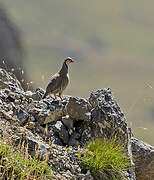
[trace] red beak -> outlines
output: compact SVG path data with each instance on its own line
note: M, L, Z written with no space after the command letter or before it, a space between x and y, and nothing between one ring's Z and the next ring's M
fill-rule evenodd
M75 62L74 58L73 60L72 58L72 63Z

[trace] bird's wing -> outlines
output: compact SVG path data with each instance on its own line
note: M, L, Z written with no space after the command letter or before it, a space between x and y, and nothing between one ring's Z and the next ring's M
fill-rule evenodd
M46 91L47 93L51 93L49 92L54 91L58 89L60 85L61 81L60 83L60 77L59 73L57 73L53 76L52 76L51 80L47 86Z

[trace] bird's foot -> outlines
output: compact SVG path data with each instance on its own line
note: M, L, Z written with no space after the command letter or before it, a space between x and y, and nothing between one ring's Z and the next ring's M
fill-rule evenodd
M62 102L63 100L62 96L59 96L59 97L61 100Z
M55 94L54 95L54 100L57 100L57 98Z

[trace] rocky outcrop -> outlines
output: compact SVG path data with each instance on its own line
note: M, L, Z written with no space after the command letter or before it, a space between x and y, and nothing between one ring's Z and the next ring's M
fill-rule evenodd
M80 98L78 97L64 96L62 102L54 99L50 95L46 99L42 99L44 92L41 88L37 88L34 92L29 91L25 92L22 88L19 82L12 73L8 73L4 69L0 69L1 84L0 89L0 106L1 128L1 133L4 137L5 134L10 134L13 142L17 145L21 144L27 147L29 154L33 156L36 152L35 151L37 148L37 152L41 158L47 157L53 168L57 169L53 174L73 179L93 179L93 178L89 171L82 173L82 170L80 166L80 159L78 159L78 149L80 144L80 151L82 150L82 146L88 141L94 138L111 138L112 136L116 136L117 140L125 144L128 154L130 154L129 143L129 134L126 120L118 105L114 99L113 95L110 89L105 89L94 92L90 95L89 99ZM131 171L127 171L127 179L135 179L135 174ZM64 146L72 146L71 150L70 150ZM52 144L52 147L49 145Z
M144 142L133 137L131 138L132 146L133 160L135 164L135 165L137 180L153 180L154 178L154 147Z
M131 180L136 180L133 161L134 159L136 170L137 178L141 176L139 172L143 170L143 168L147 168L147 175L151 165L152 169L152 156L148 156L145 150L145 156L142 157L142 148L135 143L139 140L131 139L131 132L127 125L127 122L124 114L115 100L113 94L109 88L107 88L93 92L88 99L69 96L64 96L63 101L55 100L52 96L42 99L44 92L41 88L37 88L34 92L29 91L25 92L22 88L19 82L12 73L8 73L4 69L0 69L0 81L2 82L0 85L0 134L3 136L8 136L15 145L17 146L21 145L27 147L28 153L33 157L36 153L42 158L48 159L48 161L53 170L54 177L58 179L96 179L92 175L90 171L85 171L83 172L80 166L80 160L78 157L78 152L83 151L84 145L86 142L94 138L107 138L116 137L117 143L123 143L131 161L131 166L126 173L125 171L126 179ZM140 159L147 158L147 160L144 164L144 166L137 166L142 162L138 159L134 157L135 153L140 155ZM148 175L152 178L152 173ZM132 147L133 149L133 159L132 156ZM150 153L151 155L152 150L151 148Z

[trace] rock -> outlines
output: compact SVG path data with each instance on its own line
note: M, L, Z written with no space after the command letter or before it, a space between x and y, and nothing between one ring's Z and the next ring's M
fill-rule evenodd
M1 68L0 69L0 88L2 89L7 88L13 91L16 89L18 89L23 90L20 83L16 78L13 73L9 73L5 70Z
M81 163L79 159L78 158L78 153L79 149L77 148L64 148L61 146L59 146L53 145L51 149L52 159L51 157L50 163L51 161L51 166L53 170L53 174L54 174L53 178L55 178L60 177L57 179L66 179L79 180L83 180L89 177L90 178L86 180L92 180L92 176L89 170L86 174L82 173L82 169L80 167L80 163ZM68 177L69 175L69 179Z
M5 111L1 109L0 110L0 119L3 118L1 119L6 119L8 121L12 124L16 124L19 123L19 120L14 118L8 113Z
M56 135L55 134L50 136L50 140L51 142L60 146L63 146L64 145L60 138Z
M26 128L29 129L34 129L35 127L35 123L33 122L29 122L26 124Z
M19 120L21 125L25 125L27 123L29 118L29 114L25 111L19 108L15 109L14 110L14 115L16 115Z
M51 121L51 119L49 119L50 114L50 110L43 109L39 109L38 113L37 111L37 116L35 116L36 120L41 124L49 124L47 123L54 121L54 119ZM33 109L35 110L35 114L37 109Z
M72 138L76 139L80 139L81 136L82 135L76 132L73 132L71 135Z
M61 119L61 118L64 114L63 109L58 109L54 111L50 111L49 115L45 117L45 120L40 122L40 123L45 124L55 121L59 120L57 119Z
M74 138L72 136L69 140L68 145L71 146L76 146L80 145L80 142Z
M44 94L45 93L43 89L41 88L37 88L33 94L32 95L32 99L38 101L39 101L43 98L42 97Z
M102 105L103 102L110 102L111 106L112 105L112 101L114 101L114 98L112 93L110 89L111 88L105 88L103 89L102 89L92 92L89 98L89 101L93 108L95 108L97 106Z
M30 134L28 136L24 136L24 134L20 133L18 137L16 137L16 141L13 143L17 144L15 145L21 147L22 145L23 144L25 148L32 157L37 156L38 156L42 159L46 159L46 158L49 154L49 149L50 149L49 145L45 144L44 143L37 140L32 133L28 133Z
M69 139L69 134L66 128L61 121L57 121L57 122L52 124L50 127L50 129L52 129L55 134L56 135L61 139L64 144L67 144Z
M92 118L92 122L90 127L92 128L92 136L96 136L97 137L102 135L106 137L112 137L116 132L118 136L121 141L127 143L127 139L128 129L127 122L123 112L121 110L119 106L114 99L114 97L110 89L108 88L109 89L104 88L106 89L99 90L90 94L89 102L92 106L93 109L91 110Z
M79 180L81 179L82 180L94 180L94 177L91 175L90 170L89 172L88 170L86 174L79 174Z
M31 98L33 94L31 91L26 91L25 94L26 99L27 98Z
M138 180L150 180L154 179L154 147L144 142L133 137L131 138L132 146L133 160L135 164L135 168L136 176Z
M71 118L76 120L80 120L89 121L91 120L91 114L89 108L89 104L87 100L83 98L74 97L70 97L69 100L68 104L66 106L66 110L68 114L70 117Z
M61 104L60 104L59 100L58 102L56 101L51 100L53 101L51 101L43 100L43 102L41 101L38 105L39 108L41 105L40 103L42 103L46 104L47 108L46 109L42 109L38 114L37 119L40 124L47 124L54 121L58 121L56 120L63 118L61 117L65 115L64 106Z
M74 122L68 115L63 117L62 116L62 121L64 125L69 129L67 130L73 129L74 125L73 127Z

